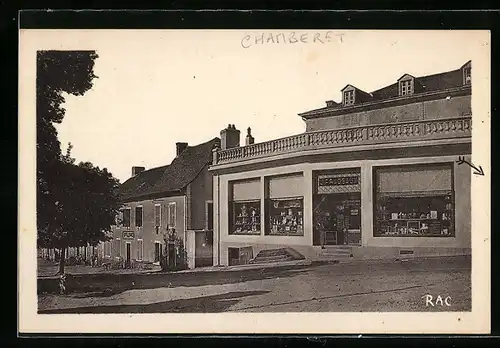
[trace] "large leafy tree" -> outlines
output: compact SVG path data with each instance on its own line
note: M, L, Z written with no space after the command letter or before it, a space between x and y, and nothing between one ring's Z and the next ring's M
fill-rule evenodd
M119 204L118 190L119 182L105 169L101 169L87 162L76 165L70 154L71 147L64 156L61 152L60 144L54 124L62 122L65 114L63 93L82 96L92 87L95 76L93 70L95 60L99 56L93 51L38 51L37 56L37 81L36 85L37 103L37 212L38 246L56 248L61 250L60 273L64 274L64 256L66 248L72 246L95 245L106 238L106 233L114 222Z

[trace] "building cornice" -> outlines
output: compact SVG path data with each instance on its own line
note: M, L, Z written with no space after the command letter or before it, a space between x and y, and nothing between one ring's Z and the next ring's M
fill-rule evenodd
M465 85L458 87L444 90L420 93L411 95L394 97L393 98L356 104L351 106L338 107L334 108L329 107L313 110L297 114L301 117L305 119L320 118L324 117L337 116L359 112L395 106L421 102L440 99L442 98L467 95L471 94L471 85Z

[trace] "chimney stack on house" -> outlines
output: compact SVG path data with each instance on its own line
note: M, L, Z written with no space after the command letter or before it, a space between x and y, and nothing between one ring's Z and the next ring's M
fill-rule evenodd
M220 133L221 143L221 150L223 150L238 147L240 146L240 131L236 129L234 124L229 124L227 128L222 130Z
M255 140L253 136L251 134L251 129L249 126L247 129L247 135L245 141L245 145L250 145L254 144Z
M188 143L184 142L177 142L176 145L176 157L177 157L188 147Z
M134 176L145 170L145 167L137 166L133 166L132 169L132 176Z

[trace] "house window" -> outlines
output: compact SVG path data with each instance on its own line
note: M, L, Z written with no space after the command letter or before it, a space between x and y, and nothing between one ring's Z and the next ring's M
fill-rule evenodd
M138 261L142 261L143 259L143 241L142 239L138 239L137 242L137 259Z
M143 223L143 207L141 206L139 206L135 208L135 226L138 227L142 227Z
M211 231L212 229L213 231L213 202L209 201L207 201L206 204L206 229Z
M123 216L123 226L126 227L130 227L131 215L131 209L129 208L125 208L122 210Z
M155 204L154 217L155 215L155 227L160 227L161 225L161 204Z
M454 204L453 173L451 164L393 167L374 169L375 202L374 207L375 224L374 237L392 236L397 237L447 237L454 236Z
M344 105L346 106L354 104L354 90L347 90L349 91L344 91Z
M471 83L471 67L468 67L464 68L464 84L467 85Z
M113 252L116 258L117 257L121 257L121 240L120 238L116 238L114 241Z
M298 175L291 175L269 178L268 181L268 197L266 207L266 217L267 223L265 231L267 235L304 236L303 200L304 179L302 174Z
M229 234L242 235L260 235L261 227L261 183L260 179L253 179L241 181L233 182L231 186L231 195L232 199L229 203L229 225L230 227Z
M168 224L170 228L175 228L176 226L176 204L175 202L171 202L168 206Z
M413 82L410 78L409 80L404 80L400 82L400 95L402 96L409 95L413 93Z
M104 257L110 257L111 255L111 242L109 241L105 241L104 244Z
M119 226L122 225L123 221L123 210L119 210L115 218L115 226Z

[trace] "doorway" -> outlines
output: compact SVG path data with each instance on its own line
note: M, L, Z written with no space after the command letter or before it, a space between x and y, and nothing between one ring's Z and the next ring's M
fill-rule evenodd
M162 257L162 243L158 242L155 242L155 253L154 262L160 262L160 261Z
M132 243L128 242L126 244L126 268L130 268L131 262L131 244Z
M314 237L314 245L359 245L361 241L361 200L360 193L346 193L342 194L320 194L315 196L314 200L315 209L313 213L313 218L315 230Z

